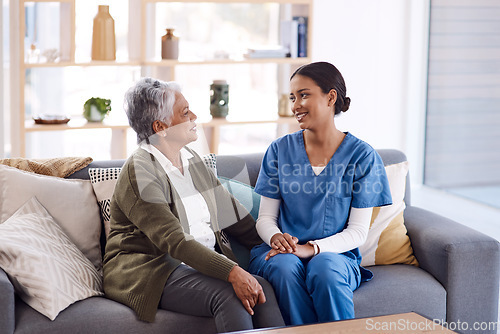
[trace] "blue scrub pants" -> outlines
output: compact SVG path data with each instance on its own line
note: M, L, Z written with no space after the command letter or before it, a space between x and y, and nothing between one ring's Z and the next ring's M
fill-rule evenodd
M353 292L359 285L361 281L360 270L356 260L345 254L327 252L319 254L310 259L302 259L292 254L279 254L266 261L265 257L270 248L266 243L252 248L249 272L263 277L273 286L284 321L288 325L296 325L350 319L354 318Z

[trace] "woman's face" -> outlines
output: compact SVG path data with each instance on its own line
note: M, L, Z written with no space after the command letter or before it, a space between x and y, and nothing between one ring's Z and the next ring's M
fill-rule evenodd
M300 125L301 129L313 129L329 123L334 116L334 107L337 95L336 91L332 89L328 94L323 93L320 87L311 78L300 75L295 75L290 82L291 93L290 91L291 109Z
M176 100L173 109L173 114L170 126L165 131L167 141L175 141L183 146L198 139L198 136L196 130L196 125L195 121L197 117L189 108L188 102L180 92L176 92L175 95Z

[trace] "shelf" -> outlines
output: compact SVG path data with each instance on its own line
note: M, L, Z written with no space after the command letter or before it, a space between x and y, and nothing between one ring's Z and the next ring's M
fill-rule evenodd
M80 67L101 66L141 66L141 61L99 61L81 62L77 62L61 61L62 62L42 63L25 63L24 66L26 68L37 68L60 67Z
M171 2L194 3L249 3L254 4L269 3L292 4L299 4L310 5L312 0L143 0L144 3L160 3Z
M221 118L219 119L213 119L209 121L205 122L199 122L200 125L209 127L214 126L229 126L236 125L259 124L266 124L270 123L285 124L296 124L297 122L294 117L277 117L279 118L264 120L229 120Z
M287 64L303 64L307 63L311 61L311 59L307 57L303 57L299 58L252 58L235 60L233 59L218 59L196 60L191 61L175 60L156 60L146 61L142 64L145 66L166 66L189 65L219 65L242 64L260 64L264 63Z
M73 3L74 0L23 0L24 3L38 3L49 2L66 3Z
M163 66L194 65L219 65L242 64L260 64L264 63L287 64L304 64L312 61L309 57L299 57L297 58L254 58L234 60L235 59L214 59L186 61L182 60L153 60L141 62L142 61L101 61L79 62L71 62L67 61L48 63L50 62L40 63L24 63L25 68L76 67L108 66Z
M33 120L27 120L25 123L25 132L32 132L59 131L72 130L99 129L130 129L129 125L125 123L115 123L107 121L101 122L88 122L82 118L71 119L67 124L35 124ZM276 117L278 118L265 120L235 120L219 119L215 118L208 121L198 122L197 124L203 127L225 126L253 124L266 124L270 123L285 124L293 124L297 123L294 117Z
M245 6L223 6L239 10L253 4L259 5L276 4L281 6L270 6L278 19L289 19L295 15L309 17L308 40L308 51L311 45L311 27L313 0L135 0L126 2L129 10L128 25L128 54L119 53L124 56L112 61L92 61L87 54L79 56L76 51L76 3L81 5L87 2L81 0L19 0L15 7L15 16L19 17L19 22L11 21L12 29L18 31L15 35L16 45L11 52L11 59L16 59L12 76L16 78L12 94L17 94L11 110L20 110L11 118L12 153L17 156L25 156L28 136L32 141L37 138L32 134L56 131L107 129L111 132L111 156L115 158L126 158L128 134L130 127L126 119L120 118L116 121L106 120L102 123L90 123L77 114L66 124L35 124L33 120L25 118L27 98L33 104L39 103L40 110L47 110L48 96L43 83L39 78L44 75L48 76L60 68L75 68L78 75L87 71L94 72L106 72L110 66L118 68L118 72L130 72L136 78L139 72L141 76L151 76L167 81L175 80L176 74L197 71L199 66L214 66L204 68L209 72L221 65L227 73L258 69L260 66L252 66L231 67L231 65L276 64L277 96L283 91L283 87L288 84L288 72L293 71L294 67L312 62L311 57L291 58L247 58L230 50L231 59L200 59L210 53L185 52L187 57L177 60L162 60L157 53L159 36L155 36L155 15L161 3L190 4L240 4ZM59 29L52 36L55 41L59 40L58 48L61 58L56 62L30 63L24 61L29 50L27 49L38 28L33 15L34 7L46 9L48 3L58 4L58 17L50 20L53 25L59 24ZM206 135L211 151L217 153L221 130L226 127L243 125L276 124L277 134L281 135L299 127L294 117L279 117L272 105L264 120L232 119L232 114L226 119L198 119L197 123ZM93 89L98 89L87 84L78 94L85 96ZM273 19L270 31L277 32L279 22ZM83 28L91 32L90 21L85 23ZM78 87L79 83L67 80L72 87ZM40 49L48 48L42 44L35 45ZM31 97L35 92L44 98ZM62 100L76 98L60 96ZM31 20L30 25L26 25L26 18ZM41 6L33 6L32 3L41 3ZM43 26L42 32L46 33L47 28ZM34 114L39 109L30 109ZM44 73L43 69L48 69L49 73ZM37 92L34 87L43 89ZM269 45L276 42L268 40ZM182 69L176 73L176 67ZM26 89L28 84L33 86Z
M67 124L35 124L33 120L29 120L25 121L25 131L28 132L60 131L69 130L97 129L128 129L130 125L123 123L120 124L116 123L111 123L106 121L102 122L87 122L84 118L71 119Z

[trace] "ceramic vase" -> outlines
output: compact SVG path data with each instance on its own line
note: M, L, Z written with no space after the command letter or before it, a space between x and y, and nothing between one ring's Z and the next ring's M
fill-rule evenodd
M98 12L94 19L93 24L92 49L91 56L92 60L116 60L116 45L115 38L114 21L109 12L109 5L98 5Z
M229 90L229 86L225 80L214 80L210 87L210 92L211 96L210 103L210 112L213 118L225 118L228 114Z
M170 28L166 28L166 33L162 38L162 42L161 51L162 59L178 59L179 51L179 37L174 35L174 29Z

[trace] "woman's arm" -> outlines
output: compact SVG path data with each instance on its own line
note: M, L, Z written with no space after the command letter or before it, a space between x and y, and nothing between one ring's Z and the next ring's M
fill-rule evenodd
M336 234L326 238L315 240L314 241L319 247L319 252L329 252L342 253L361 246L366 240L370 225L373 208L351 208L347 227L342 231Z

